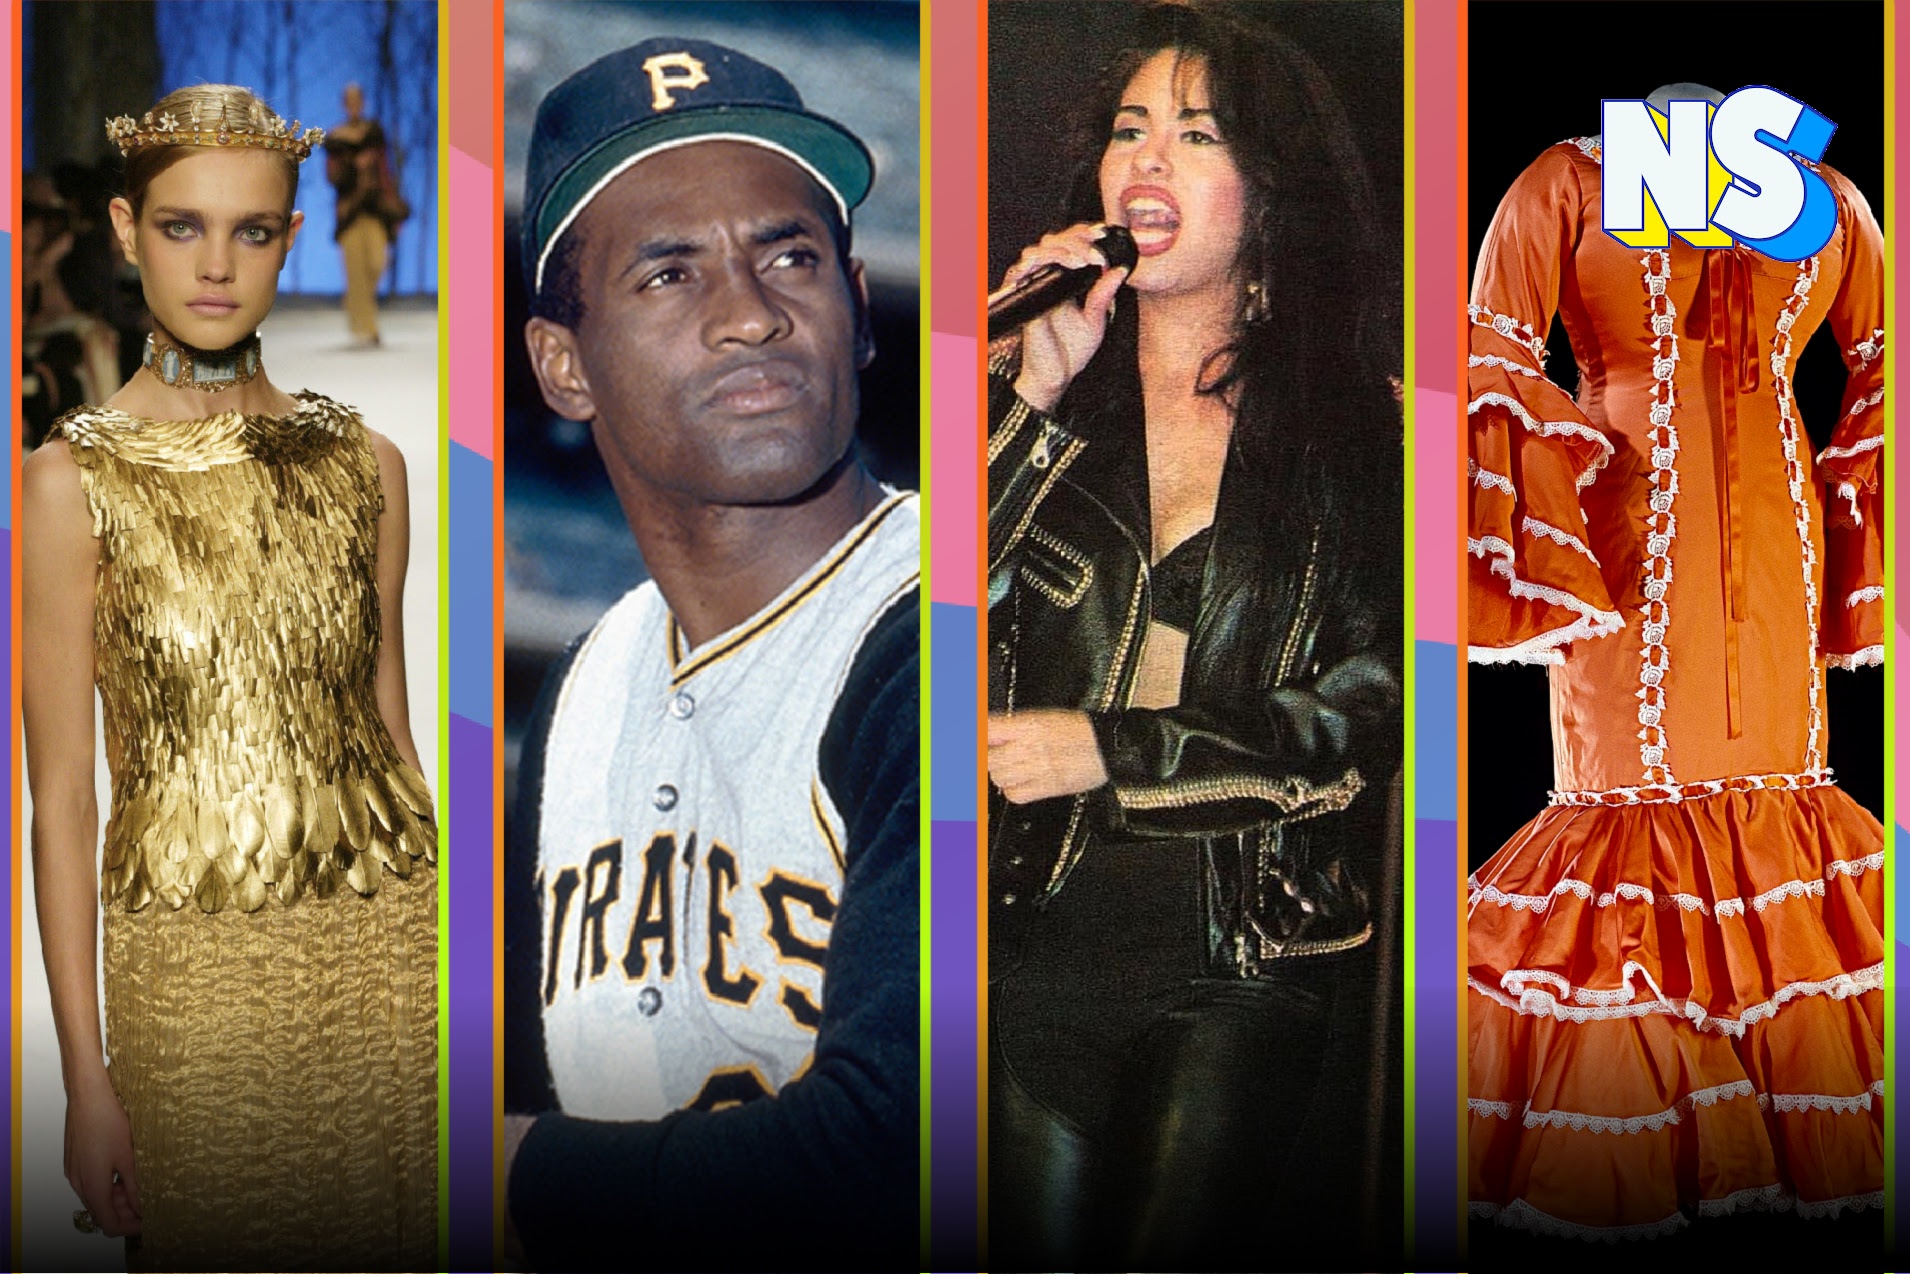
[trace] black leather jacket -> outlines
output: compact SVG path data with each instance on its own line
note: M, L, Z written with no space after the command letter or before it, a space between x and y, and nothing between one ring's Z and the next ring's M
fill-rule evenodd
M1385 793L1401 754L1399 576L1348 568L1345 537L1361 534L1340 509L1321 508L1309 545L1289 546L1274 589L1253 591L1241 537L1264 533L1267 493L1229 453L1178 706L1166 709L1126 708L1150 611L1145 451L1138 423L1123 437L1103 438L1109 422L1094 421L1092 443L1027 405L999 374L990 380L989 509L990 709L1085 708L1093 722L1110 782L1089 794L1013 806L990 788L991 977L1013 970L1027 916L1055 898L1094 839L1192 838L1199 843L1209 974L1253 977L1275 960L1353 950L1373 933L1371 888L1380 876Z

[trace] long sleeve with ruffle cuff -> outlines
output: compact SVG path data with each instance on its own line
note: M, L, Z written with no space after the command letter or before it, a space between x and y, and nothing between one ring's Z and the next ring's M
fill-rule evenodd
M1469 456L1469 658L1475 662L1561 663L1565 643L1617 632L1624 622L1611 600L1592 549L1578 495L1613 453L1611 444L1581 417L1569 398L1550 382L1492 365L1480 365L1469 376L1470 451Z
M1821 600L1820 651L1832 667L1852 668L1882 663L1885 637L1884 496L1881 480L1885 451L1885 331L1883 327L1883 240L1863 196L1839 174L1826 168L1825 175L1842 205L1839 221L1846 227L1846 274L1827 321L1838 342L1848 373L1842 412L1829 444L1817 457L1817 476L1825 492L1825 588Z
M1567 147L1553 147L1527 170L1503 200L1483 245L1469 313L1468 411L1469 658L1475 662L1559 663L1569 642L1608 635L1624 627L1592 548L1579 497L1614 453L1612 445L1543 370L1546 331L1556 307L1560 266L1575 232L1579 182Z

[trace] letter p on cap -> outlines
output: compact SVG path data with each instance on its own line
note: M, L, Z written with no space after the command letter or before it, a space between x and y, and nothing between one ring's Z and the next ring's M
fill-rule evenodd
M650 78L653 94L653 109L660 111L672 108L676 103L672 90L688 91L710 82L704 64L687 52L676 52L652 56L643 63L643 68ZM680 75L670 75L670 71L679 71Z

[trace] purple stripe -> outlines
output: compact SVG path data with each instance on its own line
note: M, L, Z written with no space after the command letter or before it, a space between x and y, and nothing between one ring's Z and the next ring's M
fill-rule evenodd
M1905 1207L1910 1205L1910 1190L1906 1190L1906 1155L1910 1153L1910 1121L1896 1119L1893 1112L1891 1123L1895 1154L1893 1170L1887 1178L1898 1219L1903 1217ZM1894 963L1890 966L1888 984L1894 986L1897 1027L1900 1032L1910 1021L1910 988L1899 972L1910 967L1910 946L1899 940L1895 944ZM1896 1081L1889 1089L1885 1110L1894 1111L1887 1101L1904 1091L1905 1077L1910 1074L1910 1052L1899 1043L1891 1059ZM1897 922L1900 926L1910 913L1910 888L1906 888L1905 873L1893 865L1897 875L1887 895L1896 907ZM1910 832L1900 825L1893 829L1898 865L1905 862L1904 854L1910 853ZM1886 1242L1894 1240L1894 1234L1886 1234Z
M492 1269L493 1021L493 731L454 713L450 715L450 770L456 781L447 785L450 823L449 880L449 1118L447 1132L449 1156L450 1269Z
M1415 1259L1429 1263L1457 1261L1460 1184L1457 1178L1458 1144L1457 1102L1460 1085L1457 1059L1458 875L1456 821L1419 819L1416 823L1415 913L1417 925L1415 1021L1416 1025L1415 1216Z
M1895 1158L1891 1180L1896 1217L1903 1218L1905 1206L1910 1206L1910 1190L1906 1190L1906 1155L1910 1153L1910 1121L1892 1118L1892 1133L1895 1143ZM1910 1020L1910 989L1895 971L1910 968L1910 946L1898 941L1892 975L1896 984L1898 1031ZM1905 1065L1907 1051L1899 1041L1895 1054L1897 1082L1889 1089L1889 1098L1905 1090L1906 1075L1910 1075L1910 1066ZM1904 862L1900 854L1898 863ZM1899 912L1899 924L1903 917Z
M978 1261L978 1026L976 825L972 822L935 821L932 826L932 1091L930 1232L932 1269L975 1269Z

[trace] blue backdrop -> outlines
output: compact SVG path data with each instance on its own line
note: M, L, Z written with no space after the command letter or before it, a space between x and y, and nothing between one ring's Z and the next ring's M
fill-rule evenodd
M381 122L392 141L392 161L413 215L400 231L381 290L386 295L436 294L438 274L438 49L437 8L433 0L161 0L152 9L160 78L144 100L153 100L181 84L210 81L248 86L288 119L328 128L343 120L342 86L355 80L365 89L367 114ZM333 240L333 201L320 156L302 167L298 204L307 220L280 282L282 293L337 295L343 292L342 262ZM30 172L36 165L32 91L23 94L23 161ZM22 69L27 83L46 68L34 56L33 21L23 22ZM99 6L94 12L110 14L114 6Z
M166 0L154 7L162 91L198 81L236 83L252 89L290 122L329 127L343 121L342 86L356 80L365 90L367 115L381 122L392 142L392 163L413 213L399 233L381 292L388 294L428 294L437 292L438 7L430 0ZM283 293L340 294L344 286L341 257L333 241L333 198L317 155L303 166L298 202L307 220L280 282Z

